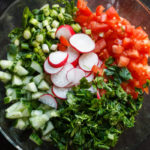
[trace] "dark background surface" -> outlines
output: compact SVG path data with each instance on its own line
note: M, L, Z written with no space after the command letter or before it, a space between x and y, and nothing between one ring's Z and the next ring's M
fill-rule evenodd
M4 136L0 134L0 146L1 144L0 149L3 150L17 150L3 137ZM150 150L150 136L136 149L139 150ZM0 14L6 9L13 0L0 0ZM140 1L144 2L144 4L150 8L150 0L142 0ZM150 21L149 19L148 21Z

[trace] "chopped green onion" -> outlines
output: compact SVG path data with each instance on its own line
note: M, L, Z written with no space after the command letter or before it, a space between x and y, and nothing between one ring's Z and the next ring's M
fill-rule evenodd
M65 13L65 8L60 7L62 8L60 8L60 13Z
M81 30L81 26L78 24L73 24L71 25L74 31L76 32L80 32Z
M56 10L51 10L50 16L53 17L59 16L58 15L58 14Z
M42 47L43 52L45 53L49 53L49 48L47 44L43 44Z
M52 22L52 27L54 28L58 28L59 26L59 22L55 20Z
M29 50L30 48L29 49L29 44L27 43L21 43L21 48L24 49Z
M18 46L19 46L20 42L17 38L14 42L15 45Z
M53 4L52 7L53 9L61 7L58 5L60 4Z
M36 41L40 43L42 43L44 39L44 36L42 34L38 34L36 37Z
M56 37L55 33L50 33L51 38L53 39L57 38Z
M32 42L32 46L35 47L37 47L41 44L35 40L35 41Z
M39 23L36 19L32 18L31 18L29 22L30 23L35 26L38 26Z
M40 146L42 143L42 141L38 135L34 133L32 133L29 138L29 139L35 143Z
M57 48L58 46L56 44L52 44L50 49L54 51L58 49Z
M91 30L90 29L86 29L88 30L85 30L85 33L89 35L91 34Z
M48 31L51 31L51 29L50 25L47 25L46 28Z
M48 20L45 20L41 23L43 23L43 27L50 25L49 24Z
M62 13L60 13L59 15L58 13L58 18L60 21L65 19L64 18L64 17Z
M23 34L23 37L27 40L29 40L31 37L31 33L29 29L26 29Z

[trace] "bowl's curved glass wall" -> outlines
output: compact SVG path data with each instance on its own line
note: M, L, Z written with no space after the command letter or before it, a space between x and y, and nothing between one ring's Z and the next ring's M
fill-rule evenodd
M9 40L7 36L10 31L15 27L19 27L21 24L21 19L24 6L28 6L32 9L36 8L40 8L40 7L48 2L51 3L54 1L50 0L17 0L12 4L10 5L8 9L4 12L2 16L0 16L0 59L2 59L6 58L7 46ZM100 4L104 5L106 9L112 5L117 9L117 10L121 16L127 18L131 23L136 25L137 26L143 26L146 31L150 34L150 13L137 1L139 0L88 0L88 5L93 9L91 10L95 10L96 6ZM145 99L144 104L142 109L137 117L137 121L135 127L136 128L129 129L122 135L121 136L117 145L114 149L115 150L136 150L136 149L150 134L150 96L145 96ZM0 84L0 100L1 98L0 105L0 129L2 132L8 139L10 141L19 149L30 150L46 150L53 149L49 143L45 143L42 147L37 147L35 144L28 140L28 131L26 132L21 132L12 128L11 125L11 121L6 120L4 111L7 106L3 104L3 102L2 101L5 95L5 91L2 84Z

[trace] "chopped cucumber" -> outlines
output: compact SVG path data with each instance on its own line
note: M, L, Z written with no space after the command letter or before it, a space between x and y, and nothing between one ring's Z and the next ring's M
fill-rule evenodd
M20 102L18 102L12 105L6 109L6 118L11 119L16 119L24 117L29 117L30 115L30 111L31 107L30 107L29 103L24 101L25 102L22 101Z
M7 59L10 61L14 61L15 60L15 56L10 54L11 53L7 53Z
M10 70L12 67L14 63L13 61L7 60L0 60L0 66L3 70L8 69Z
M36 86L34 82L30 82L32 83L28 83L26 86L26 89L31 92L37 92L38 91Z
M15 75L14 74L12 81L12 85L15 86L20 86L24 83L23 82L20 77L19 77Z
M34 61L32 61L31 66L32 69L40 73L43 73L43 70L41 66L38 62Z
M38 88L38 89L46 91L49 89L49 86L47 82L43 80L42 80L39 85Z
M51 142L52 141L51 136L51 134L47 134L49 135L42 136L42 140L47 142Z
M16 90L12 88L8 88L6 91L6 96L8 96L4 98L4 102L5 104L9 103L14 100L17 100L17 97Z
M44 94L41 92L36 92L38 93L33 93L32 96L33 101L34 99L38 99Z
M25 85L29 83L30 83L30 82L33 77L34 76L26 76L23 80L23 84Z
M39 85L39 84L44 77L44 75L42 74L40 74L38 75L33 78L33 82L37 85Z
M41 110L35 110L31 112L31 116L33 117L42 115L43 113L43 111Z
M9 73L4 72L0 71L0 80L5 83L11 80L12 78L11 74Z
M46 128L44 129L42 133L43 135L44 136L51 132L54 128L54 127L51 121L50 120L47 124Z
M29 139L35 143L40 146L42 143L42 141L38 135L34 133L32 133L29 138Z
M38 114L31 117L30 117L29 121L30 120L32 127L36 130L44 128L43 127L49 119L46 114L41 113L43 114ZM33 111L32 112L33 114Z
M59 115L58 111L53 109L54 110L50 110L45 113L49 118L59 117Z
M28 118L23 118L25 119L18 119L16 122L15 127L14 125L15 128L20 130L24 130L28 127L29 123Z
M18 74L20 76L25 76L29 73L25 68L20 65L16 65L14 69L14 73Z

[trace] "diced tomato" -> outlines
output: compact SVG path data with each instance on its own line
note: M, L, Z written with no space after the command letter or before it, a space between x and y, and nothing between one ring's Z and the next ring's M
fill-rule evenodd
M77 4L77 8L80 9L85 9L87 6L87 2L84 0L78 0Z
M123 40L123 45L126 49L131 48L133 44L133 40L130 38L125 37Z
M68 47L69 45L70 47L70 44L67 39L63 36L61 36L60 39L60 43L63 45Z
M107 49L103 49L103 51L102 49L99 55L100 60L106 61L105 60L110 57L109 53Z
M99 38L99 34L97 33L92 33L92 38L96 43Z
M148 96L149 92L149 88L147 86L145 89L144 87L144 91Z
M62 44L58 43L57 46L58 46L58 50L62 51L66 51L67 47Z
M99 53L100 51L106 47L106 41L103 39L99 40L96 42L95 50L94 51L95 53Z
M125 28L125 32L129 34L130 36L134 33L135 27L131 25L126 25Z
M124 47L123 47L119 45L113 45L112 48L113 53L117 54L121 54L124 50Z
M122 45L122 40L120 39L116 39L115 41L114 39L114 44L121 45Z
M107 21L107 14L105 13L103 13L99 16L97 16L97 20L99 23L103 23Z
M119 16L117 12L114 7L110 7L106 12L107 16L111 18L113 18L114 17L119 18Z
M130 59L124 56L120 56L118 63L118 66L121 67L127 67L128 63L129 65Z
M131 58L139 58L140 56L138 51L134 49L129 49L131 50L126 51L127 55Z
M80 12L82 15L89 16L92 14L92 10L91 12L90 8L86 7L86 8L80 10Z
M95 21L93 21L89 24L91 25L91 29L93 32L97 32L106 31L110 28L109 27L108 25L103 23L99 23Z
M99 16L102 14L105 8L101 5L99 5L96 9L96 15Z
M98 66L94 65L92 69L92 72L98 75L98 76L102 76L104 72L104 69L101 67L100 69Z
M75 21L83 25L83 23L87 22L88 18L88 16L82 15L78 16L75 18Z

